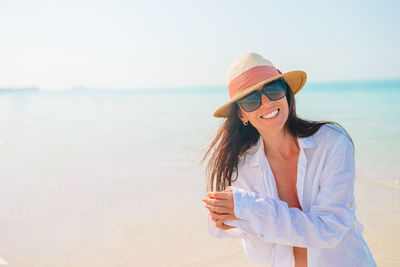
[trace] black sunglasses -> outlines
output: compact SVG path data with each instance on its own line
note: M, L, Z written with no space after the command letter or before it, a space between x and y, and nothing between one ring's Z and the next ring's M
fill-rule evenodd
M256 90L242 98L237 101L244 111L251 112L255 110L261 106L262 100L262 94L268 97L271 101L275 101L280 99L286 96L287 92L287 85L283 77L268 83L264 84L261 90Z

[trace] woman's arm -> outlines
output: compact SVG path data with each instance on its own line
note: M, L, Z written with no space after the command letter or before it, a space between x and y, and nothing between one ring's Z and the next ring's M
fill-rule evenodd
M320 179L320 190L316 198L315 204L311 207L309 212L304 212L297 208L289 208L286 202L260 196L254 193L232 187L234 202L234 213L239 218L248 221L252 230L258 234L260 238L266 242L278 243L291 246L329 248L337 246L340 242L347 231L352 225L355 219L354 200L354 185L355 175L354 150L352 144L347 136L341 135L328 153L324 168L322 171Z

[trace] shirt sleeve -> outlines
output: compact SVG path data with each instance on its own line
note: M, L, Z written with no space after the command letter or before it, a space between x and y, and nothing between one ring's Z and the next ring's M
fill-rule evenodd
M207 221L208 230L209 234L215 237L220 238L244 238L252 236L253 237L257 237L257 235L252 229L249 224L250 223L246 220L227 220L224 222L226 225L236 227L227 230L223 230L218 228L217 229L216 222L212 220L210 214L208 214Z
M231 187L234 195L234 211L236 216L241 219L248 221L251 228L264 242L277 243L290 246L324 248L336 247L350 228L355 220L354 209L354 184L355 176L354 149L348 137L344 135L340 135L335 143L327 153L326 160L320 178L319 183L320 189L316 197L315 203L307 213L297 208L289 208L286 202L261 196L235 187Z

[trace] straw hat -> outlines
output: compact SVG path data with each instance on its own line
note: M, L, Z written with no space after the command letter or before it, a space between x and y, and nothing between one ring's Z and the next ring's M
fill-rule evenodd
M307 78L306 73L298 70L285 73L282 74L279 70L274 67L270 61L255 53L249 53L242 56L232 63L227 72L227 79L228 89L231 100L216 110L213 115L218 118L227 117L231 106L231 104L255 90L261 88L263 84L277 79L283 77L285 81L289 86L293 92L295 94L301 90L305 83Z

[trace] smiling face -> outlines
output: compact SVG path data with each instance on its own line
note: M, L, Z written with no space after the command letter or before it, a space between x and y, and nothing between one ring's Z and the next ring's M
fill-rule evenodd
M287 96L275 101L272 101L262 93L262 103L260 107L255 110L251 112L245 112L240 106L238 117L244 122L250 122L258 131L261 134L269 135L278 133L283 130L285 124L288 118L289 112L289 108L287 100Z

